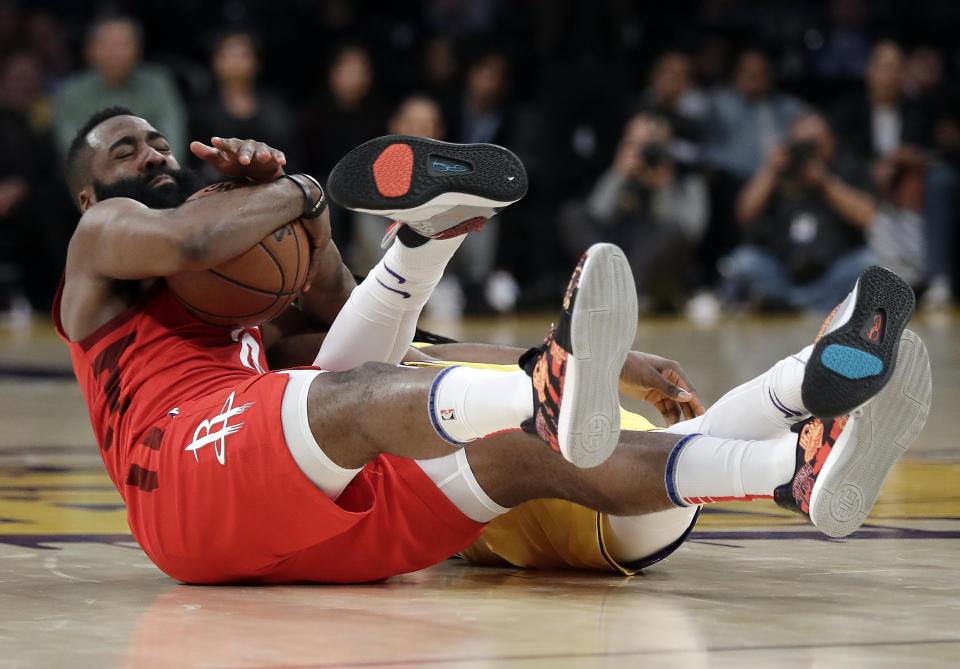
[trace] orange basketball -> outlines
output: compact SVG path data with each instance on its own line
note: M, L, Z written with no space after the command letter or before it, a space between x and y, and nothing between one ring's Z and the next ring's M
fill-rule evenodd
M275 230L247 252L207 270L188 272L168 277L166 281L171 290L184 307L200 320L211 324L231 327L259 325L278 315L293 302L306 281L310 258L309 237L298 219ZM211 185L192 195L191 200L221 191L244 187L247 183L228 181Z

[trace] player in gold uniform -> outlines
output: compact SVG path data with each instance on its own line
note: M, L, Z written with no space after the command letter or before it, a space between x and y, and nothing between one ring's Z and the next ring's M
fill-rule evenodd
M555 499L539 499L526 502L493 519L484 530L480 538L459 555L472 563L546 569L573 568L612 572L628 576L665 558L680 546L692 530L699 515L699 507L673 509L635 517L614 517L565 500ZM675 422L685 415L700 415L704 410L693 392L682 409L668 397L673 382L663 377L663 391L648 389L645 396L663 410L665 421ZM659 429L640 415L621 409L621 426L623 430L645 431ZM482 368L516 371L517 365L432 361L405 362L409 366L465 364ZM683 387L690 385L684 374L671 364L666 373ZM517 356L512 350L506 356ZM423 352L431 354L429 347Z

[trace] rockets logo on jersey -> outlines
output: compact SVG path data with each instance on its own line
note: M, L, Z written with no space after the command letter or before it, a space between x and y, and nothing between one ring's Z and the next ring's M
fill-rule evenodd
M237 407L233 406L235 392L231 392L218 415L210 419L203 420L197 427L194 433L193 440L184 450L193 453L195 459L199 462L197 451L208 445L213 444L216 458L221 465L225 465L226 453L225 449L226 443L226 437L239 431L244 423L229 424L230 419L246 411L254 402L247 403Z

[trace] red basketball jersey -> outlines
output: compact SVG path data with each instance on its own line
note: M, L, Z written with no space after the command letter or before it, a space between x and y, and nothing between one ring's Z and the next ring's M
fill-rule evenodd
M382 455L366 466L334 503L302 473L286 448L280 408L287 378L283 372L268 373L258 328L230 330L201 323L183 308L161 280L130 307L79 343L67 342L108 473L127 504L129 525L135 538L154 563L172 577L194 583L253 582L360 582L380 579L432 565L473 543L483 527L462 514L413 461ZM59 315L62 286L55 299L54 316L58 332L66 340Z
M178 405L231 387L267 369L259 328L228 329L203 323L191 316L177 301L161 279L126 310L77 343L69 341L59 320L63 283L58 290L52 308L57 332L69 345L73 367L87 404L95 434L108 473L122 495L126 484L150 484L139 479L156 475L130 463L131 450L138 447L159 448L159 443L150 443L157 436L149 429L160 417L176 414Z

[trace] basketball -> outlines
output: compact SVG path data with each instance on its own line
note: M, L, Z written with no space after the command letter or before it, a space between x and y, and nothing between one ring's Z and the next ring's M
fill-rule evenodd
M245 253L207 270L187 272L167 277L167 284L182 305L198 319L207 323L226 327L259 325L277 316L293 302L306 281L310 258L310 244L308 235L298 219L278 228ZM245 182L226 181L210 185L191 196L191 200L227 190L245 187Z

